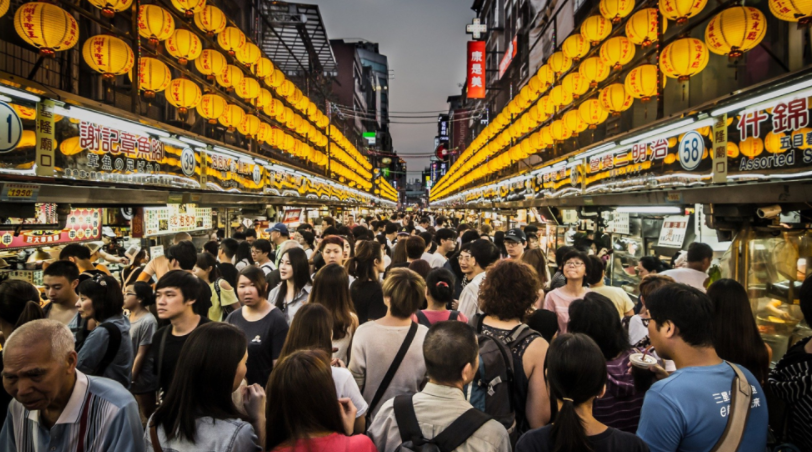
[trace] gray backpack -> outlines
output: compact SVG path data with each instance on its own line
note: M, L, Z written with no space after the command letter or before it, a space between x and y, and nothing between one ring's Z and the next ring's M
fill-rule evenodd
M451 452L464 443L483 425L492 418L473 407L464 413L438 435L431 439L425 439L418 423L412 400L412 395L395 396L394 403L394 412L402 443L394 451L399 452Z

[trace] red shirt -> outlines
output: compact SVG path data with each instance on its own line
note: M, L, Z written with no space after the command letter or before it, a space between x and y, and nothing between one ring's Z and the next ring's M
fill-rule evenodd
M313 450L311 451L340 452L378 452L371 439L367 436L362 434L351 436L347 436L338 433L334 433L324 437L298 441L295 448L287 447L277 447L272 450L275 452L291 452Z
M431 325L432 325L438 322L450 320L449 319L451 312L450 310L439 311L427 310L422 310L423 314L427 317ZM466 323L468 323L468 319L463 313L459 312L456 320ZM417 315L413 313L412 318L413 322L418 323Z

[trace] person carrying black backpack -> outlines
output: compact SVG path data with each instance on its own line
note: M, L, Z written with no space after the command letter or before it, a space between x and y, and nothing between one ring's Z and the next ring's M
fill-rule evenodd
M463 388L473 380L479 366L477 341L473 330L463 322L453 321L442 321L433 325L425 337L423 351L429 381L421 392L413 395L401 395L387 401L382 405L367 433L373 441L379 452L411 451L430 452L476 452L507 451L511 450L509 434L502 424L474 407L465 400Z
M427 309L419 310L411 317L414 321L429 328L435 323L442 321L455 320L466 323L470 320L464 315L458 311L454 310L448 310L447 308L453 301L455 279L452 272L444 268L435 268L429 272L425 279L426 283L426 288L425 295L427 303Z

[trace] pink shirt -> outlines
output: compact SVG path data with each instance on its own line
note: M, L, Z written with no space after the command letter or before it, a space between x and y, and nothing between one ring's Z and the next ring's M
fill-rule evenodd
M567 332L567 328L569 321L569 307L572 302L583 297L571 297L563 293L562 288L558 288L548 293L545 298L544 305L544 309L554 312L557 316L559 328L559 334L563 334ZM589 288L584 288L585 293L590 292Z
M317 451L350 452L378 452L371 439L365 435L346 436L338 433L334 433L324 437L298 441L295 448L287 447L277 447L272 450L275 452L283 452L306 451L310 450Z
M445 321L449 319L451 311L450 310L440 311L435 311L427 309L422 311L429 321L431 325L433 325L438 322ZM468 319L463 313L459 312L456 320L460 321L464 323L468 323ZM413 322L418 323L418 320L416 314L413 314L411 318Z

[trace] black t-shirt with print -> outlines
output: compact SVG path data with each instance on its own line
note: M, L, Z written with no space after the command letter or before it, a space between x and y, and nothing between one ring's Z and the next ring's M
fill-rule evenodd
M248 345L248 358L246 364L247 369L246 378L248 385L257 383L264 387L266 386L273 367L273 361L278 358L288 332L289 326L282 311L275 307L263 318L254 322L244 319L242 307L227 315L226 322L236 326L245 334Z
M589 436L588 441L592 447L592 451L597 452L649 452L649 448L642 439L633 434L625 432L612 428L608 428L607 430L597 435ZM550 425L526 432L519 440L515 448L515 452L549 452L553 451L553 443L550 435L551 425Z

